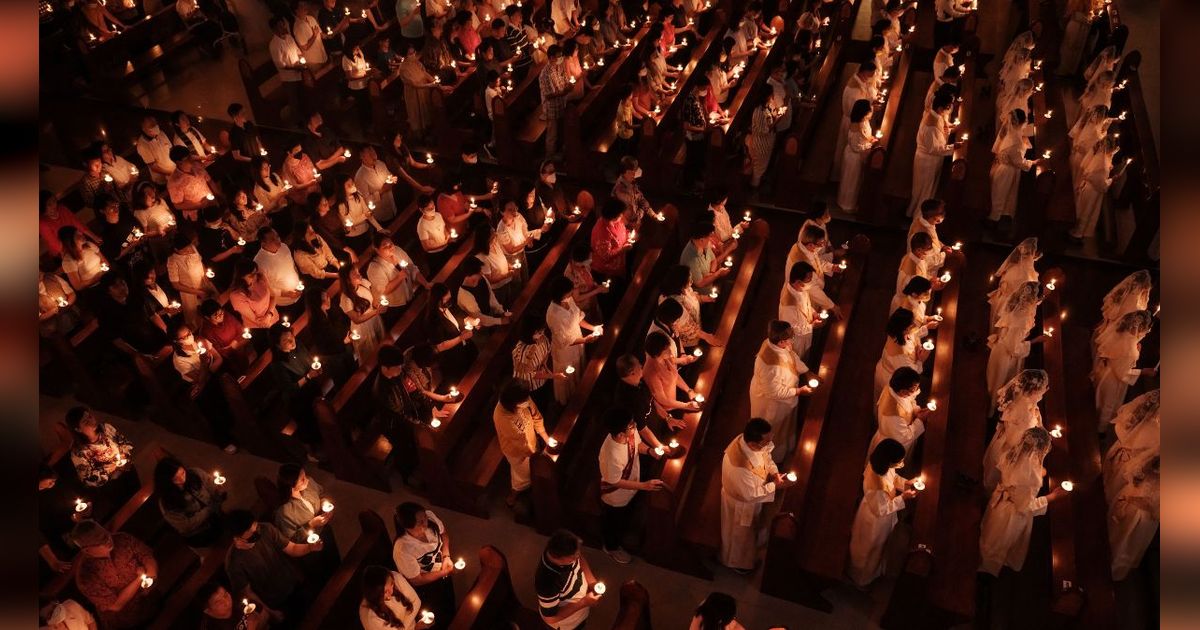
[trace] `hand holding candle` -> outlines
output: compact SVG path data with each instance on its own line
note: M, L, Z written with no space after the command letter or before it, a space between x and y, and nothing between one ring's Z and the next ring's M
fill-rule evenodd
M310 529L307 534L306 541L309 544L317 544L320 540L320 535L314 531Z

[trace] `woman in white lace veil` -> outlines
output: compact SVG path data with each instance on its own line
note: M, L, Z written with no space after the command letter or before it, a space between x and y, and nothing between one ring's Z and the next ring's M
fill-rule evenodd
M990 322L994 326L1003 306L1007 301L1009 295L1024 283L1038 280L1038 273L1034 266L1035 262L1041 257L1036 237L1030 237L1018 244L992 276L998 285L988 295L990 310Z
M1038 369L1024 369L996 392L996 405L1001 415L995 431L985 453L983 461L983 480L986 488L992 490L999 481L998 462L1002 456L1015 446L1029 428L1043 426L1039 405L1049 386L1048 372Z
M987 375L988 391L993 392L992 405L990 411L994 411L998 404L997 396L1003 385L1013 378L1022 369L1025 358L1029 354L1032 344L1039 343L1045 339L1044 335L1040 335L1031 340L1027 339L1035 323L1038 306L1041 302L1040 285L1036 280L1023 284L1010 295L996 322L994 332L988 339L990 351L987 367Z
M1157 368L1140 368L1136 365L1140 357L1142 338L1152 329L1153 317L1149 311L1133 311L1123 316L1116 324L1111 332L1107 332L1098 347L1091 376L1095 389L1095 401L1099 417L1099 428L1106 428L1114 417L1117 409L1124 401L1129 386L1134 384L1142 376L1150 376L1157 374Z

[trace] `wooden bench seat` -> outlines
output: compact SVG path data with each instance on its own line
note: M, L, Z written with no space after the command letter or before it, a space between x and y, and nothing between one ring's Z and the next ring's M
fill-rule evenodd
M480 572L475 582L464 598L449 626L449 630L473 630L485 628L504 628L513 627L522 630L537 630L544 627L537 612L523 605L514 590L505 555L495 547L488 545L481 548L479 554Z
M612 630L652 630L650 612L650 597L647 588L635 580L629 580L622 585L620 591L620 606Z
M1128 203L1132 211L1134 223L1133 230L1127 237L1118 230L1117 248L1124 260L1136 264L1149 262L1148 249L1159 231L1161 174L1157 150L1139 71L1143 55L1135 49L1125 56L1116 74L1117 85L1125 84L1125 88L1114 92L1112 113L1119 116L1121 112L1128 112L1125 121L1120 124L1120 138L1121 154L1134 160L1127 168L1123 187L1117 203Z
M894 141L902 124L901 118L903 106L912 84L914 48L910 46L900 53L900 59L894 63L890 71L890 80L883 82L881 89L888 89L881 115L878 105L871 125L872 129L882 134L874 147L869 150L863 168L862 180L860 185L858 214L867 216L873 222L879 224L887 223L887 206L884 201L884 182L889 164L894 162L907 166L912 160L908 156L909 147L900 146ZM924 112L916 112L918 121ZM891 158L899 150L899 158Z
M377 565L392 569L392 544L386 525L380 516L373 510L364 510L357 515L362 531L335 571L325 580L320 592L312 602L298 627L302 630L335 629L350 628L359 622L359 607L362 601L361 578L363 570L368 566Z

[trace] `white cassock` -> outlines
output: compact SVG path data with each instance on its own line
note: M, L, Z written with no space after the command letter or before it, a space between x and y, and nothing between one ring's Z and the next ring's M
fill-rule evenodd
M930 111L926 111L917 134L917 144L914 157L912 195L907 211L907 216L912 216L921 203L936 196L942 169L946 156L952 155L954 148L948 141L950 131L949 124L943 116Z
M1035 454L1010 462L1006 456L999 461L1000 482L993 492L982 521L980 542L981 570L996 576L1004 566L1020 572L1026 557L1034 517L1046 513L1048 498L1038 496L1045 472L1040 460Z
M950 66L955 65L954 55L944 50L939 47L936 53L933 63L933 76L935 80L943 76L945 72Z
M1157 410L1148 416L1136 415L1132 412L1140 408L1149 396L1157 397L1160 390L1154 390L1138 397L1121 407L1113 421L1116 439L1104 455L1102 466L1103 481L1107 503L1111 505L1117 495L1145 460L1160 454L1160 418Z
M871 441L867 452L868 456L883 439L892 439L898 442L908 451L925 430L924 422L916 417L917 406L915 396L901 397L888 386L881 395L876 404L877 429Z
M919 257L910 251L901 261L898 269L896 286L890 312L894 312L900 305L900 296L904 295L903 290L914 277L919 276L932 280L933 276L929 268L927 257Z
M892 373L900 367L907 366L921 374L924 366L916 360L916 351L917 343L914 335L906 337L904 345L899 345L890 337L885 341L885 345L880 359L877 363L874 376L874 395L877 401L883 391L887 389Z
M842 210L853 211L857 209L859 200L859 191L861 187L862 173L868 153L873 145L873 132L868 118L857 124L849 125L846 134L840 169L841 177L837 197L837 204Z
M926 268L934 275L944 265L946 254L943 250L944 244L939 238L935 224L930 223L923 218L920 212L915 212L911 223L906 242L911 242L911 237L918 232L924 232L931 237L933 249L925 258Z
M554 302L547 307L546 316L547 325L551 333L551 357L552 367L555 372L563 372L568 365L575 367L577 371L565 378L553 378L555 397L558 403L564 405L568 402L578 383L584 360L584 346L575 342L582 338L580 323L584 319L583 314L571 297L566 297L564 306Z
M758 544L759 519L763 506L775 501L775 484L769 480L778 470L770 455L770 447L761 451L753 451L745 444L743 436L739 435L725 449L722 463L721 484L721 541L720 562L726 566L738 569L753 569L756 560Z
M884 573L885 569L883 554L884 548L898 520L897 513L905 507L905 501L901 494L907 480L897 475L893 468L880 477L868 464L863 475L863 496L859 504L853 524L849 550L850 556L848 574L857 585L866 586Z
M842 112L832 166L832 179L837 182L842 176L842 165L846 144L847 134L851 124L850 114L854 104L859 100L867 100L874 103L877 97L877 91L874 80L862 81L855 73L849 79L843 91L841 100Z
M1112 154L1105 152L1094 153L1080 165L1080 180L1075 187L1075 197L1077 217L1077 222L1071 233L1077 237L1094 237L1099 217L1112 179L1110 175L1112 168Z
M774 450L773 457L776 462L782 462L794 448L797 437L795 412L798 401L795 389L800 386L800 378L809 370L802 360L790 348L781 348L765 339L756 356L750 388L751 416L766 419L773 429L775 443L781 447Z
M1031 343L1026 339L1035 322L1036 308L1032 304L1014 311L1007 311L998 319L993 333L987 339L990 350L986 372L988 390L991 394L990 413L996 409L998 391L1023 369L1024 361L1030 351Z
M1112 578L1119 581L1125 579L1129 571L1139 566L1146 551L1158 531L1160 515L1160 494L1158 480L1137 480L1124 486L1118 495L1109 504L1108 519L1108 530L1112 563Z
M817 309L828 310L834 308L835 304L824 291L826 277L832 275L833 271L832 258L826 259L821 250L813 251L798 242L790 249L786 262L785 278L796 262L807 262L815 271L813 279L806 288L812 305Z
M792 327L795 333L791 345L793 351L798 358L803 359L812 345L813 327L812 322L816 314L807 287L798 291L789 283L785 283L781 291L778 313L778 319L788 322Z
M1026 140L1020 132L1006 125L1005 137L999 142L990 171L990 184L991 210L988 218L993 221L997 221L1002 217L1012 218L1015 214L1018 197L1020 180L1023 172L1028 172L1036 162L1025 159Z
M1091 376L1095 391L1095 402L1099 418L1099 426L1106 426L1113 418L1117 410L1125 401L1128 387L1136 382L1140 376L1140 369L1135 366L1140 356L1140 337L1129 333L1114 333L1106 336L1105 342L1097 348L1097 354Z
M985 453L983 461L983 483L989 491L993 491L1000 480L999 461L1008 450L1019 444L1028 429L1042 426L1040 407L1030 399L1026 398L1008 406L1002 412L994 433Z
M915 334L916 338L922 339L928 336L929 332L929 324L936 320L926 314L927 302L915 298L911 296L900 294L896 294L893 299L893 307L889 313L889 315L900 308L906 309L912 312L914 316L914 323L919 327Z

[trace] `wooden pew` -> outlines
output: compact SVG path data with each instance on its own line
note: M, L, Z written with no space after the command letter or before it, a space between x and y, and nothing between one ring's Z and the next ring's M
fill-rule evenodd
M668 486L663 491L650 493L645 497L647 513L643 555L651 563L710 579L711 571L701 563L697 555L689 551L681 535L683 526L691 516L682 510L693 472L698 465L700 444L714 418L720 384L724 375L731 367L724 359L727 347L711 347L699 361L693 389L708 398L701 411L684 413L685 427L675 434L683 454L664 461L659 478ZM746 298L761 271L769 230L765 221L758 219L752 223L741 240L738 250L741 256L730 287L724 293L724 303L717 303L721 314L713 333L716 338L728 341L751 301Z
M777 148L775 159L774 204L785 207L791 205L801 193L802 180L799 175L804 148L808 146L818 123L820 112L828 106L841 107L837 100L829 106L830 94L837 93L839 70L844 62L856 13L861 0L840 4L835 16L829 16L833 25L821 29L821 63L813 78L813 84L808 94L804 95L794 114L792 128Z
M1041 68L1035 68L1029 77L1035 84L1035 91L1030 100L1034 117L1033 158L1042 158L1047 150L1052 151L1048 167L1035 167L1032 183L1027 176L1023 176L1017 213L1013 219L1014 237L1018 239L1041 234L1049 213L1075 220L1074 199L1070 190L1071 172L1069 160L1070 144L1065 123L1065 114L1059 90L1054 87L1048 71L1053 67L1050 55L1057 52L1057 43L1053 49L1048 48L1051 38L1047 35L1051 28L1043 27L1037 39L1034 57L1042 60ZM1053 213L1049 211L1052 200L1059 209ZM1046 118L1045 113L1052 108L1052 118ZM1040 84L1044 87L1036 89Z
M807 510L820 508L809 506L809 495L816 455L820 451L826 423L830 419L834 390L844 355L845 338L868 270L870 242L866 236L858 235L853 239L848 257L848 269L842 275L835 300L843 317L829 326L819 364L818 375L824 382L807 400L798 439L798 447L788 463L788 471L797 473L797 484L785 490L779 514L772 521L761 588L764 593L798 602L820 610L832 611L832 605L819 598L817 586L799 570L803 549L800 535L801 525L808 516Z
M528 608L522 604L513 587L505 555L495 547L488 545L481 548L479 553L480 573L475 582L464 598L449 626L449 630L474 630L484 628L503 628L512 626L524 630L534 630L544 627L536 611Z
M901 151L899 160L906 160L908 147L892 147L892 141L900 122L899 117L912 70L914 50L911 46L902 51L899 60L893 64L889 81L883 82L881 89L889 90L882 113L876 108L872 126L879 139L875 146L868 151L861 183L858 212L876 224L887 223L887 209L883 196L885 171L895 151Z
M960 131L952 133L951 141L959 141L967 134L967 138L955 149L951 157L950 177L942 180L942 197L949 208L959 208L963 202L969 161L968 156L973 146L971 136L980 139L978 128L983 129L980 124L982 117L977 113L978 107L976 89L976 80L979 69L978 64L979 38L973 36L963 42L960 48L962 54L964 70L959 83L959 100L954 104L951 119L961 121Z
M299 626L301 630L331 629L352 627L359 622L359 606L362 600L362 594L360 586L362 571L368 566L377 565L392 568L392 543L385 524L381 517L373 510L363 510L359 515L361 533L336 570L329 576L320 592L312 602Z
M539 78L545 64L535 64L530 66L526 75L513 89L501 98L494 99L493 108L493 133L498 161L503 165L513 168L523 168L532 162L532 156L526 155L522 146L517 145L522 139L525 123L531 118L536 122L541 108Z
M1140 51L1135 50L1125 55L1116 75L1117 85L1124 83L1125 88L1114 92L1113 104L1115 112L1128 112L1127 119L1120 123L1121 153L1135 161L1127 168L1120 202L1128 203L1133 212L1136 227L1125 243L1117 242L1124 260L1133 263L1148 262L1147 250L1159 231L1160 169L1155 141L1145 100L1139 71L1142 58Z
M124 89L153 72L196 42L177 10L173 0L167 0L152 7L142 17L126 22L128 28L108 40L95 42L85 39L76 39L79 56L92 79L92 85L108 97L120 99Z
M596 343L586 366L582 367L581 378L573 397L559 415L555 425L546 429L559 446L552 451L542 450L531 457L532 502L534 509L534 526L541 534L548 534L568 523L567 474L570 465L582 449L576 445L583 441L587 426L581 424L584 414L596 410L598 405L589 403L597 393L597 385L610 362L615 363L616 349L629 341L630 335L642 330L633 319L648 297L645 289L670 257L664 251L677 228L677 211L674 206L668 205L661 209L666 218L660 228L644 234L640 257L631 269L631 279L613 315L605 325L606 334Z
M1051 541L1052 606L1051 619L1056 626L1113 627L1117 616L1107 532L1107 509L1101 476L1101 455L1097 436L1098 418L1093 402L1094 394L1084 366L1091 365L1090 329L1074 326L1064 328L1061 292L1070 288L1062 271L1053 268L1043 277L1056 279L1060 290L1046 292L1041 308L1042 331L1053 328L1054 334L1041 345L1043 366L1049 374L1050 386L1045 398L1045 426L1050 429L1061 425L1065 438L1056 439L1045 461L1049 488L1055 488L1065 480L1074 481L1075 489L1069 496L1050 502L1047 510Z
M433 503L482 517L488 517L486 491L504 458L490 422L492 406L501 383L511 374L511 348L515 344L518 327L515 323L526 317L532 317L544 306L551 279L557 277L565 266L571 249L578 240L590 238L594 218L591 214L595 204L592 196L585 191L579 194L575 205L581 209L581 218L568 224L526 282L520 294L510 306L512 317L510 323L493 329L473 365L457 384L463 399L450 405L451 414L438 429L422 427L416 430L420 469L428 487L427 495Z
M649 593L645 587L635 580L629 580L623 584L620 590L620 606L616 620L612 626L613 630L652 630L650 615Z

